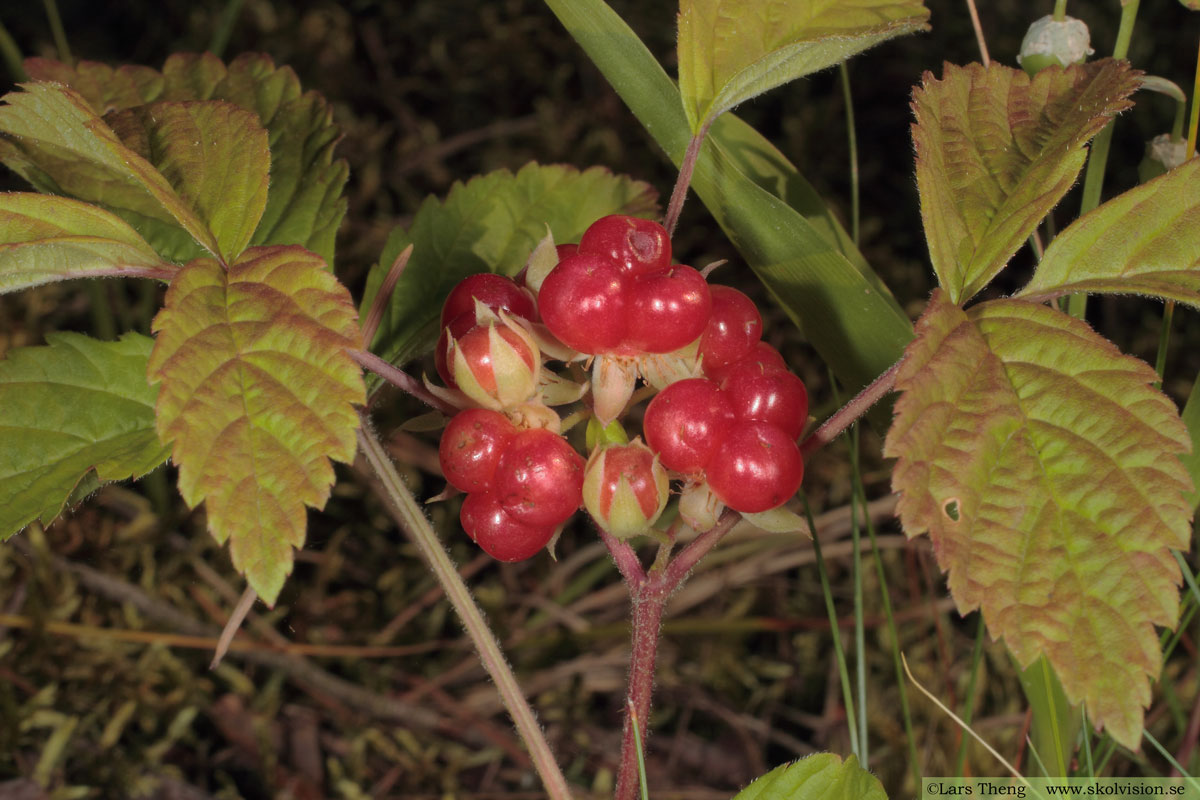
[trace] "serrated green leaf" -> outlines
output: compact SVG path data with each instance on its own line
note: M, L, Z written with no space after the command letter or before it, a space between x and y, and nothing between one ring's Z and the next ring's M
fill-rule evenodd
M800 327L848 390L855 391L876 378L899 358L912 335L912 324L889 290L855 250L851 241L830 218L813 191L760 136L754 136L745 124L726 115L717 120L701 152L692 181L693 189L789 318ZM674 163L680 165L691 137L677 88L651 54L619 16L601 0L547 0L547 4Z
M855 756L851 755L844 761L833 753L817 753L774 769L757 779L735 796L732 800L887 800L887 795L878 779L859 765Z
M5 539L36 520L48 525L60 512L78 487L141 476L164 462L170 453L155 433L154 408L157 390L146 382L145 369L154 340L132 332L113 342L100 341L75 333L48 333L46 346L13 349L0 364L0 539Z
M1023 667L1045 654L1073 704L1085 699L1090 717L1127 748L1136 749L1141 739L1143 713L1162 662L1155 626L1177 624L1180 574L1170 548L1187 549L1192 511L1182 496L1193 487L1178 456L1189 450L1188 436L1171 401L1151 386L1158 378L1148 364L1124 355L1084 323L1041 304L1018 300L995 300L962 311L939 289L920 321L897 378L896 420L885 441L885 456L897 458L892 487L902 493L897 510L908 537L928 531L960 613L981 608L992 637L1002 638Z
M921 87L914 90L912 106L916 116L913 132L921 213L934 271L953 303L962 304L983 288L1003 267L1075 181L1086 158L1085 144L1117 113L1133 104L1126 98L1139 87L1139 74L1124 61L1106 59L1061 69L1057 66L1040 71L1032 80L1022 71L994 62L987 68L975 63L963 68L947 64L939 81L927 72Z
M270 157L267 130L260 125L256 114L225 101L198 101L194 102L163 102L135 107L106 115L106 121L125 144L155 166L187 203L214 238L222 261L231 262L246 248L266 206Z
M211 253L218 253L217 241L192 208L146 159L123 144L110 127L103 122L79 94L66 86L48 83L21 84L24 91L5 94L6 105L0 106L0 160L43 192L68 195L109 208L138 229L140 222L149 221L180 227Z
M190 507L205 503L210 531L219 542L229 541L232 561L262 600L272 605L293 565L292 548L304 545L307 507L323 508L335 476L330 459L348 462L354 457L358 419L353 405L365 402L361 372L345 350L362 346L352 298L317 255L298 247L274 247L248 249L227 271L210 258L189 262L171 283L164 306L153 322L158 336L147 371L151 381L161 384L157 408L157 426L163 441L173 442L181 493Z
M1078 292L1154 295L1200 308L1200 159L1192 159L1157 178L1126 191L1075 221L1051 241L1029 285L1018 295L1041 300Z
M704 124L738 104L785 83L839 63L860 52L895 36L928 29L929 12L920 0L708 0L680 0L678 47L679 83L686 115L692 132L698 132Z
M226 67L217 57L207 54L172 54L160 73L147 67L125 66L115 69L99 63L84 61L72 67L47 59L28 59L24 65L32 78L62 82L80 91L98 113L104 114L158 101L224 100L255 113L268 132L271 155L270 182L266 208L250 243L254 245L299 244L315 252L332 265L335 235L347 208L342 192L349 173L345 160L333 161L332 154L340 135L328 103L316 92L303 93L297 76L290 67L277 67L267 55L249 53L240 55Z
M163 262L149 245L126 223L118 217L93 205L62 197L38 193L0 193L0 294L63 279L102 276L117 276L128 273L130 268L175 269L174 265Z
M474 178L466 184L456 183L443 203L432 197L424 202L407 231L396 228L389 237L380 260L369 275L361 312L364 317L396 256L411 243L415 250L391 297L371 349L386 360L402 364L430 349L438 337L437 326L442 302L455 284L468 275L487 271L510 275L516 274L549 226L557 243L577 241L587 226L603 215L618 213L647 217L657 212L656 194L650 186L596 166L582 172L569 166L528 164L515 174L505 169Z

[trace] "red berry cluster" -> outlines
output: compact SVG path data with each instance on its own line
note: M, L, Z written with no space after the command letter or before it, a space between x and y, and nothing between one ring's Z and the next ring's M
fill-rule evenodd
M436 369L463 404L485 406L462 411L451 420L442 437L439 457L448 482L467 494L461 509L462 526L481 547L500 560L515 561L531 556L547 544L570 515L583 503L603 530L622 538L646 531L668 503L669 470L684 481L684 499L702 494L709 506L751 513L774 509L796 493L804 468L796 441L807 419L807 394L803 383L789 371L779 353L761 341L762 319L752 300L732 288L712 286L692 267L671 264L670 238L661 226L643 219L610 215L591 225L577 245L545 245L543 261L531 256L529 290L500 275L472 275L452 291L443 310ZM643 425L646 444L620 438L598 445L587 462L560 436L558 415L550 409L546 380L565 382L541 368L547 352L568 360L592 360L593 411L602 424L619 415L639 374L661 390L646 410ZM603 385L609 372L620 375L622 396L608 401Z
M588 228L575 249L561 248L559 264L549 273L539 289L538 302L543 321L561 342L581 353L630 356L674 351L692 342L705 330L712 307L708 284L696 270L688 266L671 264L671 245L665 229L650 220L615 215L602 218Z
M492 556L502 561L520 561L533 555L550 541L558 527L576 511L581 502L584 460L561 436L547 429L518 429L501 413L484 409L466 409L455 416L444 431L439 450L441 466L449 483L467 494L459 514L466 533Z

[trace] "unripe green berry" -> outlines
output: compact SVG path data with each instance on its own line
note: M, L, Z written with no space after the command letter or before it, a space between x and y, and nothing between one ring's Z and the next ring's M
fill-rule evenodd
M628 444L603 446L594 452L586 467L583 488L584 505L600 527L618 539L625 539L645 532L660 516L668 500L669 482L667 472L658 461L657 457L639 438Z

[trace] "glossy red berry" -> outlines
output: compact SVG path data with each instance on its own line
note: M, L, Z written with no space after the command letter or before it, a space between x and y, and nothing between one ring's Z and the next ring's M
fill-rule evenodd
M665 271L642 275L630 283L628 294L628 330L625 345L647 353L665 353L674 351L694 341L705 331L711 312L711 298L707 281L692 267L676 265Z
M538 301L542 318L551 333L570 348L585 353L600 353L613 351L622 344L626 336L627 280L612 261L601 256L582 252L563 260L550 272L541 285Z
M792 373L775 368L769 368L758 362L748 361L731 365L721 385L722 389L739 420L750 420L770 423L780 428L792 439L798 438L807 420L808 408L808 398L804 383Z
M703 365L706 376L719 383L723 382L734 368L741 365L752 364L758 365L763 371L788 371L787 364L777 350L765 342L758 342L751 349L747 355L738 360L720 367L710 369L707 365Z
M554 534L557 525L542 526L530 525L519 521L506 512L493 492L475 492L467 495L461 507L460 519L465 532L488 554L500 561L513 562L530 558L547 545Z
M732 428L735 420L732 407L713 381L701 378L676 381L655 396L645 412L643 428L647 443L667 468L685 474L695 474L703 470L712 458L718 446Z
M665 229L657 223L646 219L621 215L611 215L599 219L588 228L579 241L579 252L601 255L615 262L622 272L632 275L658 271L670 266L671 256L670 238Z
M729 507L740 512L755 513L772 509L786 502L799 489L803 476L803 461L796 443L782 430L771 424L759 422L739 422L723 440L706 468L707 482L718 498Z
M501 457L518 431L502 413L484 409L467 409L454 416L443 432L439 448L439 459L444 475L450 484L463 492L478 492L490 486Z
M727 286L710 285L712 309L709 321L700 344L700 352L704 369L709 374L748 355L752 348L760 341L762 332L762 320L761 315L752 300L740 291Z
M532 295L507 276L489 273L473 274L459 282L446 298L442 311L441 322L443 328L450 322L463 315L474 316L476 300L494 310L504 309L514 316L534 320L536 312Z
M493 488L503 508L515 519L525 524L554 527L565 521L580 505L585 462L563 437L545 429L521 430L502 455L493 479Z

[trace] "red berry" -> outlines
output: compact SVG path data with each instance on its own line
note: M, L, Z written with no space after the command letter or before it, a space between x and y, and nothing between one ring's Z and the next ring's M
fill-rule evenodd
M707 364L703 365L706 376L719 383L723 382L735 366L746 364L755 364L760 366L763 371L788 371L787 365L780 354L771 346L764 342L759 342L752 347L749 354L738 360L720 367L710 369Z
M507 449L517 430L503 414L485 409L467 409L452 418L442 435L439 448L439 457L444 475L450 484L464 492L476 492L489 487L503 452Z
M671 260L670 237L662 226L650 220L622 215L609 215L598 220L585 231L579 243L579 252L601 255L616 262L623 273L638 274L657 271L667 268Z
M569 347L583 353L611 352L622 344L626 336L626 280L611 260L592 254L580 253L562 260L549 274L541 285L538 298L542 318L553 335Z
M579 245L576 243L566 243L562 244L556 245L556 254L559 262L568 257L579 253Z
M520 431L502 455L493 480L493 488L502 506L510 516L523 523L536 526L558 526L580 507L585 462L563 437L544 428Z
M492 492L476 492L466 495L460 511L460 520L465 531L488 554L500 561L513 562L529 558L545 547L553 536L556 526L539 526L526 524L514 518L502 508L496 495Z
M700 378L677 381L655 396L645 412L643 427L648 445L659 455L662 464L669 469L686 474L695 474L705 469L717 448L735 423L732 407L714 382Z
M757 362L749 361L731 365L721 385L722 391L728 399L738 420L750 420L770 423L780 428L793 439L799 436L807 420L808 398L804 383L792 373L773 368L769 369Z
M700 353L703 358L703 367L707 373L739 360L747 355L762 336L762 318L753 301L740 291L727 286L710 285L712 308L710 319L700 344Z
M734 510L749 513L761 512L780 506L796 493L803 479L803 461L796 443L781 429L768 423L756 422L739 422L724 438L705 470L708 484L720 500Z
M536 314L533 299L527 290L519 286L511 279L501 275L489 273L480 273L469 276L458 283L447 297L443 306L441 321L443 328L451 321L465 314L474 316L476 299L493 310L505 309L512 315L532 320Z
M711 301L708 284L700 273L688 266L677 265L664 272L642 275L631 283L628 292L628 331L625 344L646 353L665 353L674 351L695 340L705 331L711 311Z

